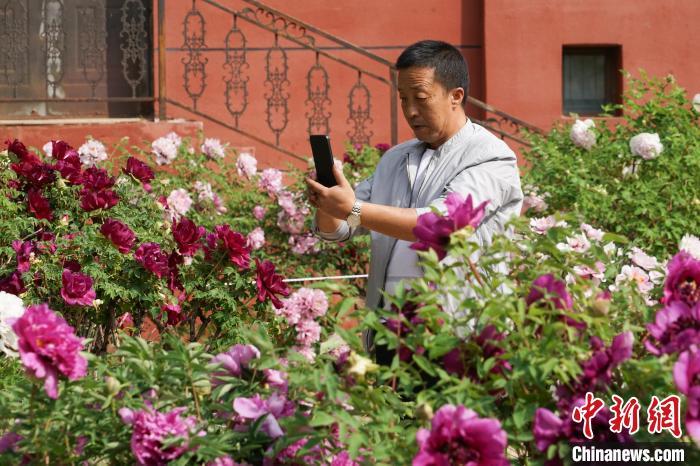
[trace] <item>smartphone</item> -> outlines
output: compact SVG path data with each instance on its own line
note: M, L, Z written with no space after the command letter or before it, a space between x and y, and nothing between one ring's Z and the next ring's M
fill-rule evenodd
M332 171L334 161L331 148L329 135L310 135L310 141L317 177L317 181L325 187L332 187L338 185Z

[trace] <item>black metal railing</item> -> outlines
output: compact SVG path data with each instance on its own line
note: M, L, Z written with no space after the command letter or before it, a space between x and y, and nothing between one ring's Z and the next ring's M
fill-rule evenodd
M84 0L79 2L68 0L5 0L0 2L0 118L19 118L49 116L149 116L153 114L152 19L152 3L148 0Z

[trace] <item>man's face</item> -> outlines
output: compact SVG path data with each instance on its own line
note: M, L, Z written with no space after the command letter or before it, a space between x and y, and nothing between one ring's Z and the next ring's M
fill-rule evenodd
M464 123L464 114L460 107L459 97L463 95L460 88L451 92L434 79L434 68L424 68L412 67L398 71L398 90L404 117L418 139L426 143L433 148L437 148L459 130Z

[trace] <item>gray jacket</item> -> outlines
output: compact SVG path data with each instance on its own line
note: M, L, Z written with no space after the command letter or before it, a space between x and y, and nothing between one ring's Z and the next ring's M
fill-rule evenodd
M419 215L429 211L432 205L445 212L444 200L449 192L457 192L465 196L471 193L476 205L485 200L490 201L486 208L485 218L474 234L480 245L489 245L495 232L503 232L506 222L514 215L519 215L523 199L516 157L512 150L501 140L481 126L468 121L460 131L438 148L426 170L425 178L415 198L411 200L411 183L408 172L408 160L411 153L423 154L426 144L415 138L393 147L382 156L373 175L356 186L355 191L356 198L371 203L406 208L415 207ZM396 238L371 231L371 257L366 300L367 308L374 309L379 307L387 269ZM356 234L367 234L367 230L361 227L352 229L344 222L335 233L318 233L324 240L343 241Z

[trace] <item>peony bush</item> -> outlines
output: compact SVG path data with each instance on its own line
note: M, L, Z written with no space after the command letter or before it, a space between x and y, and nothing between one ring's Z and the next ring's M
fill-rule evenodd
M632 445L668 441L685 451L685 463L699 462L700 407L700 241L691 229L650 242L629 233L628 225L611 225L563 203L564 191L539 182L528 191L529 216L513 220L509 236L497 236L487 249L474 244L472 235L483 219L485 204L476 205L471 197L449 196L446 213L430 212L420 217L414 233L425 276L398 287L386 310L364 310L359 282L285 282L285 278L365 271L367 239L359 238L338 246L319 243L310 235L310 212L301 183L304 171L262 168L251 154L232 154L222 142L208 139L190 151L189 142L172 133L149 144L145 150L121 144L113 157L102 159L96 142L78 151L58 140L38 153L13 140L0 158L0 277L0 461L10 464L113 464L294 465L568 464L573 446L592 441ZM680 147L655 126L633 144L625 139L624 148L641 163L659 163ZM590 159L611 144L602 124L583 123L564 136L575 152ZM343 168L354 183L366 175L386 147L349 147ZM365 333L373 333L378 360L361 344ZM635 425L624 413L637 413Z

